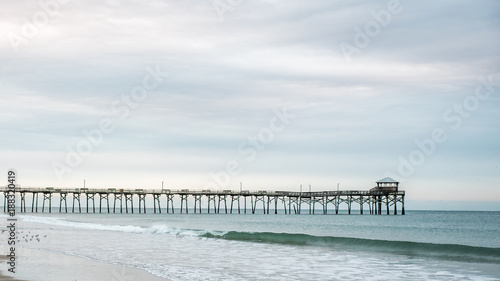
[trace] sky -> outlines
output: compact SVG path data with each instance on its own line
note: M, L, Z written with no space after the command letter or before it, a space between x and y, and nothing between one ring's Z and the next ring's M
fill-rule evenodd
M220 0L206 1L174 0L129 1L125 0L51 0L33 1L21 0L3 3L0 13L0 171L16 170L19 185L38 187L83 187L84 180L87 188L179 188L223 190L229 189L268 190L313 190L369 190L378 180L388 176L400 182L400 186L414 202L453 201L455 207L472 200L477 207L500 208L500 1L349 1Z

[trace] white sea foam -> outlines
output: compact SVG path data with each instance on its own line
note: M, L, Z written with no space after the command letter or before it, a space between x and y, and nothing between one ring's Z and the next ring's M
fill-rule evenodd
M107 225L95 223L75 222L67 221L63 219L50 217L23 216L22 220L26 222L38 223L59 226L75 228L84 229L106 231L115 231L135 233L144 233L144 229L140 226L124 225Z
M155 224L148 227L144 227L131 225L111 225L95 223L66 221L66 220L61 218L30 216L23 216L22 219L25 222L44 224L72 228L105 231L110 231L131 233L144 234L154 234L163 235L163 234L176 236L191 237L199 237L207 233L220 235L226 232L209 231L207 230L183 229L170 227L164 224Z

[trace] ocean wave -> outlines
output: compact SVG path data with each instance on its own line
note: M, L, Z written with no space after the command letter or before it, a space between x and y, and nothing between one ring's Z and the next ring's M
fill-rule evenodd
M30 216L26 216L22 219L27 222L39 223L83 229L103 231L113 231L142 234L163 235L170 235L179 237L193 237L209 239L219 239L223 240L301 246L312 246L325 247L333 249L400 254L413 257L428 257L447 260L471 262L480 262L500 264L500 248L495 248L453 244L443 244L419 242L382 240L361 238L326 236L318 236L306 234L292 233L225 231L175 228L162 224L153 225L146 227L130 225L112 225L82 222L73 222L58 218Z
M317 236L305 234L289 233L255 232L244 232L231 231L218 234L212 232L201 235L202 237L238 241L247 241L252 242L304 246L302 245L335 248L345 250L355 250L381 252L396 254L401 254L414 257L430 257L448 260L472 262L500 263L500 248L492 248L453 244L443 244L403 241L395 241L357 238L325 236Z

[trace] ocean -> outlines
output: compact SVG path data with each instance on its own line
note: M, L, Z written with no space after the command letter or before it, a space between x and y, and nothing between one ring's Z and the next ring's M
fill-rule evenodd
M500 280L500 212L422 211L407 211L405 216L344 214L334 215L258 214L220 214L153 214L151 209L148 214L95 214L33 213L17 214L19 247L75 256L99 262L141 269L169 280L440 280ZM115 280L131 280L125 278Z

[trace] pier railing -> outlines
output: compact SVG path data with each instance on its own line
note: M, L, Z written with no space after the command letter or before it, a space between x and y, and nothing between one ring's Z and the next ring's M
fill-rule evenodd
M139 194L182 194L217 195L221 194L247 196L258 195L307 197L328 196L372 196L389 194L395 194L402 195L406 192L402 191L393 192L387 191L376 191L372 190L368 191L353 190L331 191L300 192L292 191L273 191L261 190L257 191L245 190L238 191L234 190L201 190L179 189L132 189L110 188L61 188L47 187L43 188L37 187L17 187L14 191L21 193L94 193L107 193L112 194L116 193ZM0 187L0 192L7 192L10 190L5 186Z

